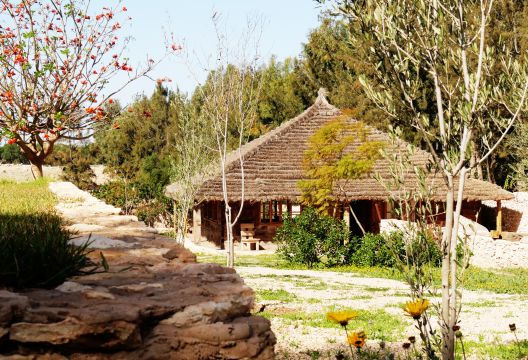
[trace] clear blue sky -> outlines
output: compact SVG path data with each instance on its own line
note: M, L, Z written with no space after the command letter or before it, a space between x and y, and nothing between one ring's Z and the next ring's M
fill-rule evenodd
M320 10L313 0L195 0L191 1L175 0L125 0L124 2L132 19L130 27L122 28L134 38L128 49L131 64L135 64L145 59L147 55L156 58L164 53L163 40L164 34L169 30L173 32L176 40L185 44L186 50L198 54L201 59L214 52L216 43L211 17L215 11L221 14L224 20L226 28L237 38L244 27L248 16L257 16L262 18L264 22L260 48L262 58L267 59L275 54L280 61L289 56L298 56L310 30L317 27ZM162 63L151 76L155 78L167 76L173 80L171 86L190 93L196 85L195 77L191 76L182 58L175 57ZM155 83L147 78L130 85L117 96L124 104L129 103L135 94L140 93L151 94ZM202 79L205 75L196 70Z

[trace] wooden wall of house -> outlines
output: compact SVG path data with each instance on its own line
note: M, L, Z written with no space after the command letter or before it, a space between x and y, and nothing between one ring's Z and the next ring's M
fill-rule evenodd
M250 223L255 225L255 237L264 242L271 243L278 229L282 224L281 215L287 211L291 212L291 202L269 202L267 207L258 202L246 202L239 220L233 229L235 241L240 242L240 224ZM226 237L226 232L223 202L217 201L205 202L198 206L193 219L195 240L212 242L220 248L224 248L224 241ZM380 221L391 217L386 202L362 200L350 203L355 213L366 232L378 233L380 229ZM474 221L482 206L480 201L464 201L462 215ZM354 234L361 235L361 232L354 219L350 214L350 229ZM441 212L442 208L440 203L440 214L436 216L436 222L442 225L445 221L445 214ZM241 203L233 203L232 208L233 217L237 214ZM485 223L485 217L478 215L478 223ZM269 216L263 216L262 210L269 211ZM346 212L344 206L343 211L344 216L349 216ZM274 207L273 212L269 210L270 206Z
M217 201L212 201L208 202L204 202L197 207L194 212L193 229L195 241L207 241L212 242L220 248L224 248L224 242L227 236L224 215L224 207L223 202ZM245 202L239 220L235 225L233 230L235 243L240 241L240 224L250 223L255 225L255 233L254 237L266 242L271 243L278 227L282 225L280 217L286 210L286 202L283 202L284 207L279 209L280 216L272 216L265 219L261 219L261 210L262 204L259 202ZM233 217L235 217L240 208L240 202L231 204ZM291 204L288 204L289 209L291 213ZM267 248L266 243L262 247Z
M198 226L200 231L193 230L195 233L195 241L209 241L220 247L222 246L222 231L224 222L224 210L223 203L219 201L203 202L198 206L199 210L198 214L195 210L194 215L199 217L199 219L193 219L194 229Z

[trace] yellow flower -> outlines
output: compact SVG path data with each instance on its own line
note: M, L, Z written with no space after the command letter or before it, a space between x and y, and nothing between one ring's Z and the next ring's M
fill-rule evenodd
M349 344L357 348L358 349L362 348L365 344L367 337L364 331L355 331L350 334L347 339Z
M341 325L342 326L347 326L349 321L357 317L357 313L352 311L341 311L339 312L328 312L326 315L327 319Z
M422 315L428 308L430 304L429 300L425 299L415 299L417 300L407 302L403 310L407 313L407 315L412 317L412 318L416 320L420 318Z

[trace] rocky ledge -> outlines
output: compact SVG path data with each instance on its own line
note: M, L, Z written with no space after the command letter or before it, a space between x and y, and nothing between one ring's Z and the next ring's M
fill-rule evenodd
M175 246L173 242L157 239L148 242L147 248L135 243L133 248L112 248L94 251L92 255L97 258L102 250L109 264L109 271L74 278L53 290L33 289L18 294L0 289L0 359L157 359L273 359L275 339L268 320L250 314L255 294L233 270L214 264L196 263L194 255L182 247Z

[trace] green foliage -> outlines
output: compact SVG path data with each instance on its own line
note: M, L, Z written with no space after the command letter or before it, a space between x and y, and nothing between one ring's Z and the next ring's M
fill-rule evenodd
M46 164L52 166L66 166L77 160L87 163L90 165L99 164L100 150L98 146L92 142L88 144L72 144L68 145L64 144L55 144L53 152L46 158Z
M151 199L149 200L145 200L139 203L136 207L134 212L140 221L144 221L148 226L153 226L157 222L162 222L169 225L171 220L170 215L170 211L172 203L169 199Z
M505 187L511 190L524 191L528 190L528 123L524 122L517 126L511 137L507 140L507 145L510 150L510 154L513 158L513 161L510 167L504 167L510 172L507 176L506 174Z
M368 47L364 44L358 45L351 42L350 29L350 24L339 19L324 17L320 26L312 31L303 47L303 52L295 65L296 85L296 91L302 99L305 106L310 106L319 88L324 88L328 91L330 102L340 108L347 108L352 109L352 116L361 121L378 128L384 128L388 123L387 119L368 98L364 92L359 81L359 75L372 72L374 65L368 58Z
M349 232L345 223L328 216L324 216L318 215L314 209L305 208L300 215L291 219L285 214L283 226L278 229L274 239L278 244L278 252L282 258L291 263L304 264L311 267L318 263L322 263L328 266L343 264L344 260L343 247L342 245L349 239Z
M95 173L90 166L93 162L89 159L81 156L77 156L72 159L63 169L62 178L67 181L71 182L81 189L84 190L94 190L96 186L94 181L95 177Z
M123 181L110 181L110 182L103 184L93 191L93 195L106 202L122 209L122 211L128 214L131 213L135 205L139 201L139 197L137 188Z
M119 129L109 129L96 135L96 143L101 152L101 159L107 166L110 174L114 174L120 178L133 181L145 175L143 171L147 168L153 168L152 163L165 158L168 154L176 136L183 136L178 134L175 127L178 120L178 106L185 106L181 95L169 91L162 86L158 86L150 98L144 96L138 99L124 112L117 116L115 121ZM144 164L148 161L152 164Z
M93 265L87 256L87 245L76 247L69 243L72 234L63 229L61 218L53 212L54 197L47 188L47 183L43 180L36 182L19 184L7 182L0 182L0 286L17 288L40 287L55 287L69 277L82 273L86 266Z
M124 214L135 214L140 221L144 221L148 226L153 226L155 222L161 221L168 224L170 221L170 215L172 211L172 201L162 195L163 187L168 183L144 182L128 182L119 180L109 182L98 187L93 192L94 196L121 209ZM152 178L147 177L147 180Z
M20 150L19 146L15 144L6 144L0 147L0 163L17 164L27 164L29 163L25 157Z
M346 114L324 125L310 137L308 148L304 153L303 164L306 178L297 182L302 192L301 202L317 209L321 213L334 213L330 211L336 206L336 196L343 195L344 191L336 187L339 180L347 180L358 179L370 172L376 161L380 156L380 151L385 144L378 141L367 141L369 132L361 122L348 122Z
M59 216L52 214L23 214L19 215L7 214L0 214L0 286L19 288L38 287L54 287L64 282L67 278L81 273L82 269L92 264L87 255L87 244L78 247L68 244L72 234L62 228L62 222Z
M389 235L385 234L374 234L368 233L361 237L353 237L348 245L347 263L353 265L360 267L378 267L396 268L402 263L406 264L407 257L412 257L414 262L422 266L432 266L437 267L441 265L441 253L437 244L430 237L421 241L404 240L404 235L400 232L394 232Z
M406 265L406 259L410 256L420 267L427 266L439 266L441 262L441 253L437 244L430 238L425 238L420 241L404 240L402 233L396 232L388 235L366 233L363 237L351 237L345 223L334 218L318 214L314 209L305 208L300 215L294 218L285 217L283 226L278 229L274 239L278 245L277 254L289 264L301 264L310 267L321 265L328 267L351 265L359 267L378 267L394 268Z
M296 116L304 110L305 106L301 99L298 95L296 86L297 74L294 67L294 60L289 58L282 62L277 62L273 56L267 65L258 71L261 79L260 85L264 91L260 91L258 102L258 110L257 112L258 120L251 133L251 137L255 137L279 125L284 121L292 118Z
M367 233L362 237L353 237L348 245L349 255L347 263L362 267L366 267L379 266L392 268L395 264L395 258L394 249L402 250L404 244L401 237L393 237L393 239L388 241L383 235Z
M107 167L107 171L115 180L96 189L94 195L111 204L120 207L126 214L135 213L139 219L151 224L162 219L166 220L170 218L168 214L172 212L172 202L163 195L164 189L170 182L171 172L171 155L174 145L178 138L186 136L178 132L178 123L181 119L181 115L188 110L183 95L171 92L159 84L150 98L142 97L136 100L127 111L117 116L115 121L119 125L119 129L110 129L96 136L96 143L101 153L101 159Z

